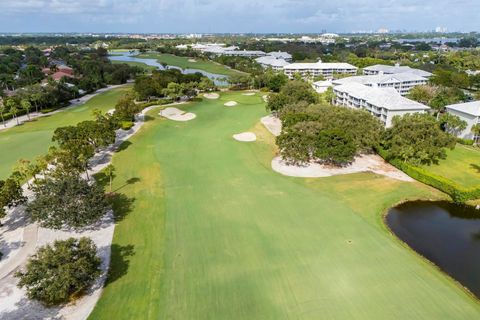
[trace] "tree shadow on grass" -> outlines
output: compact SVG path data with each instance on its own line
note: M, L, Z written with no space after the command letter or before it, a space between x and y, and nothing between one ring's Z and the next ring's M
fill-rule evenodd
M109 194L109 200L112 206L115 222L117 222L121 221L132 211L133 205L135 198L131 198L121 193L112 193L114 194Z
M117 153L125 150L131 145L132 145L132 142L131 142L127 140L125 142L124 140L116 150Z
M117 192L125 187L129 185L132 185L141 181L142 180L138 177L133 177L129 179L122 185L113 190L113 192Z
M477 173L480 173L480 165L474 164L470 164L470 167L477 171Z
M127 272L129 267L130 259L135 253L134 246L132 245L126 245L124 246L116 244L112 244L111 249L111 257L110 266L105 284L104 286L106 287L110 284L114 282L124 276Z
M144 122L148 122L154 120L155 118L149 115L144 115Z

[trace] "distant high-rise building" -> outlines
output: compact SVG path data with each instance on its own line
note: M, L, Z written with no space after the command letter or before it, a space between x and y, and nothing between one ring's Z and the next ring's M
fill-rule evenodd
M389 33L389 29L385 28L379 28L377 31L377 33L381 34L385 34Z
M447 27L444 27L438 26L435 28L435 32L438 33L446 33L447 31Z

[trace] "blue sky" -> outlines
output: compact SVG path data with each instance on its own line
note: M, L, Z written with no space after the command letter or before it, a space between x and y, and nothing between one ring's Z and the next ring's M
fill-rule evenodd
M393 30L401 29L422 31L431 30L438 26L447 27L449 31L480 31L480 0L332 0L328 1L316 0L81 0L0 0L0 32L146 32L171 33L197 32L201 33L220 32L318 32L325 30L332 32L347 32L357 30L376 30L383 27Z

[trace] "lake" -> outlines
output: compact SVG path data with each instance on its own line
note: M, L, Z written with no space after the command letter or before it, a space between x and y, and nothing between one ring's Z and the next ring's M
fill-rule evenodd
M163 65L155 59L142 58L134 57L140 53L136 51L117 51L112 53L115 55L109 55L109 59L113 61L136 62L143 63L149 66L157 67L159 70L172 69L177 69L185 74L200 73L214 81L217 86L227 86L228 82L225 80L228 76L208 72L198 69L183 69L177 66L169 65Z
M465 206L447 202L411 201L390 209L386 217L386 222L391 231L417 252L431 261L477 296L480 298L480 211L470 206Z

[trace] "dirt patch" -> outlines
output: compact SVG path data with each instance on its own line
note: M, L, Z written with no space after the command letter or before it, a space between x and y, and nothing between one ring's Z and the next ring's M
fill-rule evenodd
M193 63L198 62L194 59L188 59L188 62L192 62Z
M254 133L250 132L242 132L244 133L235 134L234 133L233 138L238 141L245 142L251 142L256 141L256 136Z
M404 173L387 163L378 155L363 155L355 158L355 161L349 166L339 168L327 166L316 163L313 162L303 166L286 164L280 157L276 157L272 160L271 165L273 170L284 175L288 176L310 178L315 178L363 172L371 172L398 180L410 182L415 181Z
M170 120L179 121L188 121L193 120L197 116L193 113L187 113L181 110L174 107L169 107L159 112L159 116L160 115Z

